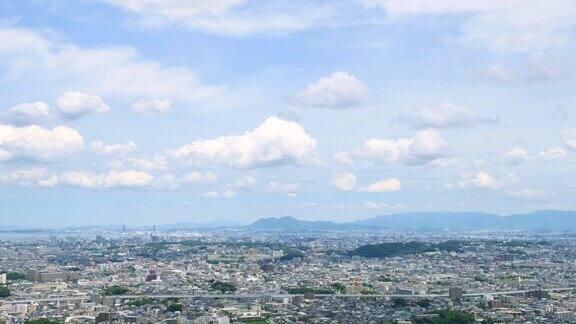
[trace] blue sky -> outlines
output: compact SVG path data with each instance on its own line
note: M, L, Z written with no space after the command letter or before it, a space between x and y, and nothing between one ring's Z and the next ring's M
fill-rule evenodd
M403 211L483 211L505 214L543 209L574 209L576 148L574 34L576 26L576 3L571 0L536 1L532 0L351 0L345 1L161 0L5 1L0 4L0 206L4 225L158 224L184 221L205 222L226 218L244 223L262 217L291 215L299 218L344 221Z

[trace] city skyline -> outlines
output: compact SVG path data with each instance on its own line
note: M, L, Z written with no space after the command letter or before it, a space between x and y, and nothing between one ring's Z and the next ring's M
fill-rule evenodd
M300 219L346 222L387 214L424 211L480 211L504 215L542 210L576 210L576 133L574 89L576 68L570 55L575 51L576 4L572 1L423 1L379 0L298 1L161 1L99 0L87 1L31 0L0 3L0 190L3 225L61 226L66 225L204 223L226 218L244 224L264 217L293 216Z

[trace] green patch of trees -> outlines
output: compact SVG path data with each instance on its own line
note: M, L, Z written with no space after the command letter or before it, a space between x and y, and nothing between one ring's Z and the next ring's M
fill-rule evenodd
M424 308L428 308L429 307L431 303L429 299L423 298L422 299L418 299L415 303L419 306Z
M468 312L452 310L443 310L432 313L436 315L436 316L424 318L418 318L414 319L414 323L421 324L465 324L474 323L475 319L473 314Z
M400 297L395 297L393 298L392 299L393 307L404 307L409 305L407 304L409 304L407 299Z
M117 285L111 285L113 286L109 286L105 287L103 291L104 295L108 296L123 295L131 291L130 290L129 288Z
M340 293L342 294L346 292L346 288L342 283L336 282L331 284L331 287L335 292Z
M361 246L351 252L351 255L366 257L390 257L407 255L412 254L417 254L435 251L461 251L461 243L457 241L449 241L435 244L415 241L411 241L409 242L396 242L367 245Z
M9 288L7 286L1 285L0 288L0 298L5 298L10 296L11 294Z
M6 272L6 279L9 280L21 280L25 279L25 274L17 272Z
M167 306L167 312L182 312L183 308L183 305L179 303L172 303Z
M29 320L25 321L25 324L58 324L62 323L60 321L45 319L47 318L43 318L39 319Z
M218 291L222 292L220 293L234 292L238 289L237 288L234 284L228 282L216 281L212 281L210 287L212 289Z

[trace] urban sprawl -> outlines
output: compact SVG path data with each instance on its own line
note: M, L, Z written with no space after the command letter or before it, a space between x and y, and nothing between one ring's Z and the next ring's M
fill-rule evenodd
M340 231L273 231L207 230L197 231L91 230L56 231L49 237L26 236L0 240L0 323L303 323L423 323L574 322L576 309L576 235L568 233L485 232L458 233L444 232Z

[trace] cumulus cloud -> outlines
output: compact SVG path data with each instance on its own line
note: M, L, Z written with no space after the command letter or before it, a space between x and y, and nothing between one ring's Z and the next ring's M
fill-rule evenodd
M300 183L286 183L270 182L268 185L268 191L271 192L275 193L279 193L293 197L295 196L299 189L301 185Z
M134 187L145 187L151 184L154 179L154 177L148 173L140 171L129 170L127 171L113 171L103 174L99 174L83 171L73 171L62 173L54 178L54 184L59 184L84 188L106 188L123 187L127 188Z
M198 140L170 152L174 157L194 162L216 163L237 168L250 168L296 164L316 163L318 160L316 150L316 140L309 136L301 125L295 122L283 120L277 117L270 117L255 129L240 135L224 136L209 140Z
M49 121L53 118L49 105L41 101L37 101L35 102L18 104L0 113L0 118L8 123L19 126L34 124L40 124Z
M109 106L98 96L93 94L78 92L67 92L58 99L57 103L60 113L64 118L71 119L77 119L89 114L101 114L108 113L110 110Z
M564 157L568 154L565 150L558 146L554 146L546 150L540 151L536 156L530 156L528 152L524 149L520 147L516 147L506 152L505 157L506 162L511 165L516 165L524 162L530 160L550 161L559 159Z
M10 78L11 83L25 85L29 88L51 89L55 91L66 91L72 89L77 89L82 92L95 93L106 97L139 98L172 98L176 100L209 103L221 98L226 92L226 88L205 86L200 83L196 74L185 66L165 66L159 62L142 58L135 49L128 47L86 48L52 39L33 30L9 27L0 27L0 67L5 68ZM48 78L34 78L35 74L48 76Z
M459 185L462 189L470 186L476 189L493 190L499 189L500 185L499 181L492 176L488 173L484 171L480 171L474 175L464 180L460 181Z
M333 154L332 158L336 163L346 165L350 165L354 164L354 161L350 154L346 152L338 152L334 154Z
M520 147L515 147L505 153L505 158L507 163L512 165L516 165L521 163L529 159L530 159L528 152L524 149Z
M112 161L108 163L111 168L118 169L132 168L148 170L168 170L168 163L165 157L161 155L155 155L150 157L137 158L133 158L120 160Z
M243 189L250 189L256 186L257 182L258 182L257 179L251 176L243 176L235 181L234 186Z
M572 31L576 25L576 4L570 0L545 1L533 0L473 0L467 1L447 0L358 0L371 7L382 7L390 16L395 17L441 16L463 14L460 27L460 34L455 41L461 44L473 47L481 47L498 52L522 53L538 51L564 45L574 38Z
M481 123L487 123L496 122L498 119L490 118L481 118L478 113L469 108L448 103L444 103L437 106L429 107L414 111L410 114L403 114L399 116L398 121L406 124L412 128L450 128L472 126Z
M413 138L405 138L392 140L390 139L370 139L363 144L360 150L359 154L366 158L380 162L389 163L396 163L408 165L421 165L437 159L444 158L449 156L449 149L446 143L439 133L432 129L429 129L418 132Z
M277 1L256 2L244 0L220 0L216 1L208 0L191 1L185 0L157 1L153 0L102 0L114 6L138 15L140 19L140 24L147 27L164 27L168 25L178 25L207 32L236 37L258 34L279 34L295 32L330 23L330 19L336 14L328 2L318 6L308 1L300 1L294 0L289 2Z
M46 129L36 125L21 127L16 127L8 125L0 125L0 159L22 158L27 159L50 160L82 150L84 145L84 140L81 134L77 130L64 126L58 126L52 129Z
M355 188L357 183L357 180L355 175L351 173L340 173L333 175L331 182L333 186L339 190L344 191L349 191Z
M498 181L486 172L478 172L474 177L469 180L472 185L476 188L481 189L496 189L498 186Z
M94 141L91 145L93 151L100 154L124 154L132 152L138 149L135 143L129 140L127 143L122 143L106 144L100 141Z
M455 166L459 164L461 162L456 158L438 158L440 159L435 159L429 162L429 165L436 167L446 168Z
M1 174L0 175L0 184L15 184L24 186L37 185L43 180L47 179L47 171L43 168L30 168L28 169L23 169L15 170Z
M367 86L361 81L346 72L335 72L329 76L323 77L315 83L310 85L303 91L297 94L295 100L298 105L310 107L316 107L336 109L345 109L364 106L370 102L370 95Z
M401 189L402 185L401 181L395 178L390 178L374 183L368 185L368 186L361 188L361 191L368 193L374 193L395 192Z
M571 150L576 150L576 129L568 129L563 131L563 137L565 145Z
M216 174L210 171L204 173L196 171L189 173L184 177L184 182L190 184L207 184L216 182L218 178Z
M137 113L142 115L153 116L163 115L169 112L171 108L171 104L170 100L165 99L163 100L142 100L136 101L133 105L133 110Z
M565 150L558 146L554 146L546 150L539 152L538 156L540 160L548 161L560 159L566 156L568 154Z
M210 191L204 194L204 197L209 198L233 198L237 195L236 194L234 191L228 190L226 190L221 192L215 191Z

